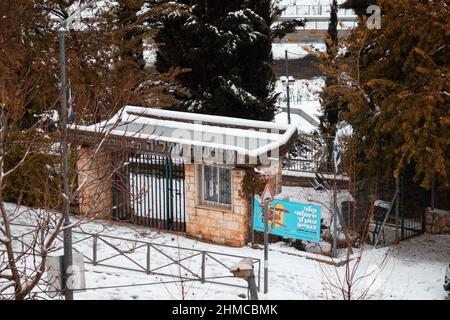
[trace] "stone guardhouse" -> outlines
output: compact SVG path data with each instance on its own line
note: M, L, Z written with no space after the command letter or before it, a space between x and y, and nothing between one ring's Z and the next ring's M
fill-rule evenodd
M246 194L243 187L245 176L263 175L269 182L276 193L281 192L282 157L297 139L297 127L290 125L280 125L269 122L188 113L131 106L126 106L109 120L89 126L82 126L74 124L69 126L69 139L77 148L77 176L80 193L78 197L80 214L92 215L183 234L201 240L237 247L244 246L248 241L252 224L252 194Z

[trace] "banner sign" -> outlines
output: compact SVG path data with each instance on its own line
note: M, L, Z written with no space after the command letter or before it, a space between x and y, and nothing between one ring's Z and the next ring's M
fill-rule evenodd
M309 241L314 243L320 242L321 208L322 207L315 205L291 202L283 200L275 200L269 203L269 214L268 218L269 226L269 233L287 238ZM253 227L255 231L264 232L264 205L262 205L260 200L255 195L254 202L254 220Z

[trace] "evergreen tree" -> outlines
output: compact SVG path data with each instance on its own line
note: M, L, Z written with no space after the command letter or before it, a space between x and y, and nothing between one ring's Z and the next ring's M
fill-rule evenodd
M173 1L168 3L168 9L160 19L161 27L155 41L164 43L157 54L157 69L161 72L167 72L177 66L186 70L176 78L189 90L189 95L178 96L181 102L179 109L202 113L262 120L272 120L275 112L274 77L271 67L272 58L271 47L273 33L271 27L274 12L270 0L232 0L228 1L206 0L179 0L173 9ZM283 36L288 28L277 27L276 36ZM291 29L303 22L295 22L289 26Z
M138 13L142 8L144 4L144 0L120 0L115 7L115 12L117 16L118 24L122 29L121 36L122 44L119 49L120 51L121 60L127 62L120 67L122 73L130 70L139 71L144 69L145 63L143 53L143 37L144 31L141 23L135 23L139 20Z
M338 62L333 65L328 65L328 74L336 79L336 85L325 88L329 95L339 94L339 104L342 111L342 118L353 126L353 138L356 143L359 168L364 175L396 175L405 170L412 171L416 180L427 189L433 181L438 181L441 186L449 186L450 180L450 53L448 49L450 38L448 31L448 6L446 1L386 0L378 0L383 12L381 30L368 30L366 25L362 24L352 31L350 38L341 44L347 51L346 57L340 56Z
M367 9L368 7L377 3L377 0L347 0L339 7L346 9L353 9L358 16L363 16L367 15Z
M329 95L326 90L321 96L322 114L320 118L321 126L320 124L321 132L327 135L333 136L335 132L338 119L339 109L338 111L337 97L334 95ZM338 5L337 0L332 1L330 13L330 21L327 33L325 37L326 49L326 55L323 57L326 63L332 64L336 58L336 53L338 45L338 19L337 15L338 11ZM325 82L325 87L330 87L335 84L335 79L331 76L327 76Z

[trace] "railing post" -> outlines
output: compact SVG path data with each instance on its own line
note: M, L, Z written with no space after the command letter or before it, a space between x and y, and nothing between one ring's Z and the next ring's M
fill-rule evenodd
M201 274L201 283L204 284L205 282L205 275L206 259L206 253L204 250L202 253L202 257Z
M259 293L260 291L260 284L261 280L260 282L261 276L261 260L258 260L258 286L257 288Z
M96 266L97 264L97 235L93 235L93 265Z
M151 248L150 244L147 244L147 254L146 269L147 274L150 274L150 246Z

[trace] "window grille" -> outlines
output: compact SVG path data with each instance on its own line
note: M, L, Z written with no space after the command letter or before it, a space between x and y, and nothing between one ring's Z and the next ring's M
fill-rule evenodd
M203 167L203 203L209 205L218 206L231 207L231 169L228 167L205 165Z

